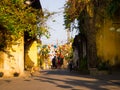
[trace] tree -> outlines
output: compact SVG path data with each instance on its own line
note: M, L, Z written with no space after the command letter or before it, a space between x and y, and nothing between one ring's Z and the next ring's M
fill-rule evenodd
M13 41L24 35L25 32L28 35L25 35L25 40L28 41L29 39L34 40L38 34L40 35L44 35L48 36L49 34L47 30L47 26L46 28L45 23L43 12L41 7L41 9L37 9L32 7L25 4L23 0L4 0L0 2L0 13L1 11L0 16L0 30L2 34L1 35L5 34L4 35L6 36L4 36L6 40L2 40L4 41L0 42L1 50L3 47L4 49L6 45L5 44L8 44L5 41L7 40L8 41L12 43L10 38L8 38L8 32ZM39 28L41 29L36 29L38 28L36 24L39 21L40 26ZM38 17L39 17L40 20L38 20L37 16ZM2 31L4 27L4 33ZM2 44L4 43L4 46ZM14 36L13 38L11 37ZM46 17L45 19L47 19Z
M97 57L96 40L96 34L99 29L100 31L101 26L104 24L104 20L109 17L115 18L117 14L118 19L119 17L119 13L118 13L120 5L120 0L68 0L65 5L65 10L64 14L65 13L64 17L65 21L64 20L66 28L69 28L71 25L72 22L73 24L76 19L78 22L78 27L77 27L80 33L84 36L85 36L85 37L87 41L87 55L88 63L89 67L96 67L97 65Z
M88 0L83 0L85 1L81 0L74 0L74 2L70 0L68 2L70 3L66 5L68 5L68 6L66 10L68 10L64 13L66 13L66 16L64 17L69 16L69 18L73 18L72 19L70 22L69 20L65 18L65 21L66 22L67 20L69 24L75 20L76 18L78 22L78 29L81 34L83 34L83 36L85 36L87 40L87 59L90 59L88 60L89 62L89 66L92 67L96 67L95 62L93 65L92 63L97 61L95 61L96 59L96 49L95 45L96 47L95 42L95 32L94 23L94 19L90 17L94 17L95 16L90 16L90 14L88 11L90 11L91 9L92 13L91 14L95 14L93 13L93 4L92 2L88 2ZM89 10L87 10L88 5L89 6L92 5L92 7L89 8ZM72 14L69 12L73 12ZM65 23L66 24L64 25L69 25L67 24Z
M40 63L38 63L40 66L41 68L43 65L44 64L49 64L50 65L49 57L50 49L48 45L44 45L40 47L39 55L38 62Z

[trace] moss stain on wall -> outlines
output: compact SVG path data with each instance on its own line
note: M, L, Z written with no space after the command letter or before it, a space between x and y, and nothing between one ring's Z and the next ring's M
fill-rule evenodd
M110 31L110 29L113 25L113 22L112 22L108 20L109 21L106 21L104 25L99 31L96 36L97 51L97 55L102 58L103 61L110 61L108 62L112 65L114 65L119 63L120 65L120 32L118 32L114 30L115 31Z

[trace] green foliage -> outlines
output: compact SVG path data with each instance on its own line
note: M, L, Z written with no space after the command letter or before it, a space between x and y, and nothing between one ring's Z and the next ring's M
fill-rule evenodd
M87 70L88 68L87 57L85 57L81 60L80 61L79 65L80 63L80 69L82 69Z
M119 13L120 9L120 0L68 0L65 5L64 19L65 19L64 23L67 29L68 28L73 28L71 27L70 27L72 22L73 24L74 20L77 20L78 22L78 30L84 35L87 40L87 49L86 51L88 60L90 60L89 62L89 66L92 67L96 67L97 62L94 62L96 59L97 54L96 56L97 51L96 46L96 41L95 36L96 38L96 31L98 30L102 30L99 28L104 28L102 27L106 19L108 19L108 17L111 17L117 19L116 15L117 16L120 17ZM85 64L85 60L81 60L81 66L79 67L84 68ZM91 48L91 46L93 47L95 48ZM102 67L105 65L101 66L103 65L100 66ZM107 12L106 10L107 8Z
M102 61L100 62L99 62L98 66L98 70L109 70L110 68L109 61L103 61L105 62Z
M79 17L79 15L84 8L86 4L86 1L82 0L68 0L64 6L65 6L64 11L64 26L65 24L66 28L69 28L71 24L71 23L75 22L73 21Z
M38 11L30 7L26 8L27 6L22 2L18 0L8 0L10 1L6 0L4 0L0 2L0 13L1 11L0 16L0 24L2 24L6 29L11 31L12 33L13 34L18 35L16 34L23 33L24 30L29 30L27 31L31 30L32 32L33 33L36 29L36 20L37 22L36 17Z
M44 46L39 46L39 48L40 48L38 61L40 66L44 65L42 64L45 63L46 60L48 63L49 59L49 55L50 49L48 45L42 45ZM41 66L41 68L42 68L42 67Z
M108 7L107 8L107 12L110 18L113 18L115 13L120 7L120 0L111 0L109 3Z
M4 27L12 32L12 33L19 34L19 32L22 33L27 30L28 32L29 30L31 35L35 34L37 27L36 25L37 19L36 17L39 16L40 18L43 12L40 10L32 9L34 8L26 6L23 2L22 2L18 0L4 0L0 2L0 22ZM44 18L43 16L42 18Z
M7 35L5 40L4 40L5 42L1 42L0 40L0 48L2 47L6 46L5 45L6 40L11 42L12 39L15 40L17 38L21 37L21 35L24 35L24 32L28 32L29 36L25 38L29 39L34 37L35 39L36 35L39 35L41 37L43 35L45 35L48 39L49 37L49 33L46 25L45 24L45 23L50 15L52 14L47 12L45 16L43 15L43 11L40 9L35 9L31 7L26 5L25 3L24 5L24 0L3 0L1 1L0 2L0 25L5 28L4 29L5 34L3 35ZM0 28L0 32L2 35L3 31L2 28ZM8 34L11 36L9 37L14 36L14 38L9 38L8 39ZM37 23L39 23L40 24L38 28L36 24ZM3 45L2 43L4 43L4 46ZM38 17L40 18L35 18ZM31 38L28 38L29 37Z
M85 8L88 8L86 9L88 12L88 10L91 6L91 10L93 7L94 11L93 9L93 14L96 13L96 15L100 15L100 17L104 18L108 18L108 16L111 18L116 17L114 16L118 9L118 14L119 12L120 4L120 0L88 0L90 1L86 0L68 0L65 5L64 10L64 26L65 24L66 28L69 28L71 23L73 23L75 19L79 19L78 18L84 9L85 11ZM85 15L81 16L84 17L84 16ZM94 17L96 17L95 15ZM78 21L79 23L79 20Z
M72 46L67 45L69 46L66 47L68 48L63 51L62 52L65 57L65 60L70 61L71 59L72 57L73 59L73 51Z
M50 51L50 50L47 45L43 45L41 48L40 53L39 51L40 55L41 55L45 58L48 58L49 55L48 55Z
M0 77L3 77L4 73L2 72L0 72Z
M39 62L40 66L42 66L44 62L43 63L43 59L40 59Z
M12 0L12 3L17 4L19 1L20 0Z
M45 22L51 14L52 13L48 13L47 11L46 16L43 17L43 11L38 9L35 9L31 7L29 7L26 5L20 0L4 0L0 2L0 24L8 30L11 30L9 31L13 33L12 34L16 35L20 35L18 34L25 32L23 31L28 31L31 36L35 34L36 34L37 30L43 31L42 32L43 36L45 34L47 36L49 35L46 27L44 24L45 24ZM40 23L40 27L39 28L41 29L37 29L36 21L37 22L38 22ZM37 18L35 17L39 17L39 19Z
M88 65L87 57L85 57L81 60L80 60L79 64L79 68L77 69L81 72L79 73L85 74L89 74Z

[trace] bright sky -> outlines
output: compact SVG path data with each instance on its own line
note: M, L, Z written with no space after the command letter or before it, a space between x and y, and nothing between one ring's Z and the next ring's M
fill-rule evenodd
M59 13L52 17L52 19L50 19L47 23L48 27L50 27L49 31L51 35L50 38L51 39L47 39L44 37L41 38L43 44L55 44L59 43L57 44L64 43L67 41L67 34L63 24L64 24L64 20L63 16L64 6L66 0L40 0L41 2L41 3L43 10L46 9L50 12L62 12L60 13ZM55 22L52 21L55 20Z

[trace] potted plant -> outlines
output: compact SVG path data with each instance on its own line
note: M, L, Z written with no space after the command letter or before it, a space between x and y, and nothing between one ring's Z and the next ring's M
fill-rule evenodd
M14 77L18 77L19 75L19 73L18 72L14 72L13 75Z
M2 72L0 72L0 77L3 77L4 73Z

